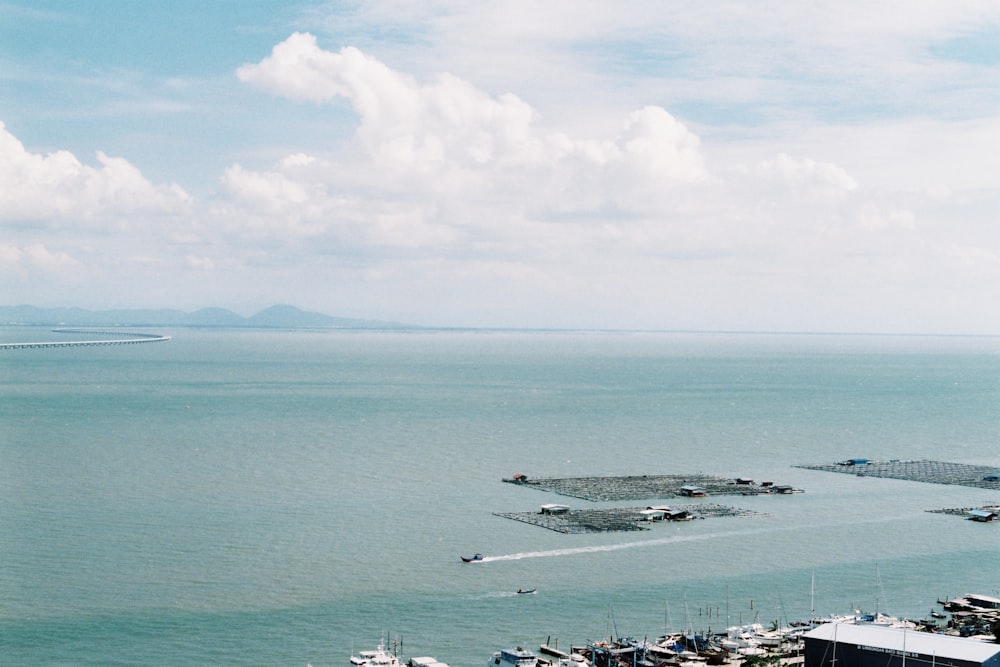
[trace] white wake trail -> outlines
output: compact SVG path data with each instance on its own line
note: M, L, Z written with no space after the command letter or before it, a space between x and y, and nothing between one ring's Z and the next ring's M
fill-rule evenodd
M555 557L591 553L606 552L645 547L660 546L666 544L697 541L716 538L733 534L731 533L707 533L698 535L682 536L676 536L640 541L625 542L605 545L600 545L541 551L526 552L495 556L484 556L483 562L519 560L529 558L538 558Z

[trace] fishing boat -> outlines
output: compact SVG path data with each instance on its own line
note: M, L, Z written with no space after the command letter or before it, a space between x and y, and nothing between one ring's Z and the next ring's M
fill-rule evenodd
M483 557L481 553L477 553L472 556L461 556L461 560L466 563L473 562L478 562L483 560Z
M357 656L351 655L350 660L351 664L357 667L403 667L403 663L399 660L398 656L386 650L385 645L380 643L375 650L360 651Z
M514 648L504 649L494 653L492 657L488 662L487 667L536 667L538 663L538 657L532 652L519 646Z

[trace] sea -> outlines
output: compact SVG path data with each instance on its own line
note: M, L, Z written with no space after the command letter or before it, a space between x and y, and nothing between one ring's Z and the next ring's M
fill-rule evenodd
M349 656L382 644L405 657L432 656L454 667L484 667L494 651L508 647L575 646L616 637L650 638L676 631L714 632L756 621L766 625L861 610L925 619L941 600L970 593L1000 596L1000 525L930 511L1000 503L1000 491L815 471L800 467L854 458L936 460L1000 467L1000 337L557 331L152 329L172 340L138 345L0 350L0 665L349 665ZM675 497L601 504L502 482L516 474L551 477L701 474L789 484L805 491L798 495L720 496L698 500L755 511L756 515L657 524L638 532L563 534L495 515L538 510L546 502L585 508L678 503ZM38 327L1 327L2 342L61 339L68 336ZM466 565L459 557L483 553L485 561Z

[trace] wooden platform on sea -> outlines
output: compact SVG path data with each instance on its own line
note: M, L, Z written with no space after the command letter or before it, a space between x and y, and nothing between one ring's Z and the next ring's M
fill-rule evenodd
M676 523L668 520L654 521L645 521L642 513L645 507L630 507L626 508L574 509L555 514L537 511L529 512L493 512L495 516L506 518L537 526L558 532L575 534L579 533L654 530L659 524ZM712 503L699 503L697 504L671 505L671 509L685 511L691 519L703 519L713 517L745 517L764 516L764 513Z
M748 484L737 484L734 479L698 474L676 475L598 476L586 477L546 478L530 478L520 475L502 479L505 482L576 498L597 502L660 499L689 496L682 489L686 487L700 487L707 496L734 495L752 495L762 492L762 487Z
M945 508L926 510L927 512L932 513L960 516L967 519L972 518L969 513L978 512L992 514L994 518L998 514L1000 514L1000 501L979 506L969 507L949 508ZM990 518L991 522L996 519Z
M980 488L1000 490L1000 478L996 467L927 460L899 460L879 461L864 459L852 459L838 463L813 465L798 465L793 467L814 470L850 474L860 476L886 478L949 485L957 485Z

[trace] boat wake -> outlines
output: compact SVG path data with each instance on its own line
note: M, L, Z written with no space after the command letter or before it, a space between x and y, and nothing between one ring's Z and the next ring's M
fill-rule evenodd
M481 562L511 561L532 558L557 557L632 549L723 538L800 530L802 526L792 525L759 527L743 530L714 532L692 535L675 535L647 540L549 550L525 552L503 555L483 556ZM856 520L849 522L839 520L822 524L830 526L855 525L859 523L884 523L888 520L882 516L877 518Z
M482 557L483 562L505 561L520 560L530 558L537 558L556 557L591 553L606 552L645 547L660 546L666 544L697 541L716 538L731 535L731 533L708 533L699 535L681 536L676 536L640 541L625 542L605 545L598 545L541 551L524 552L512 554Z

